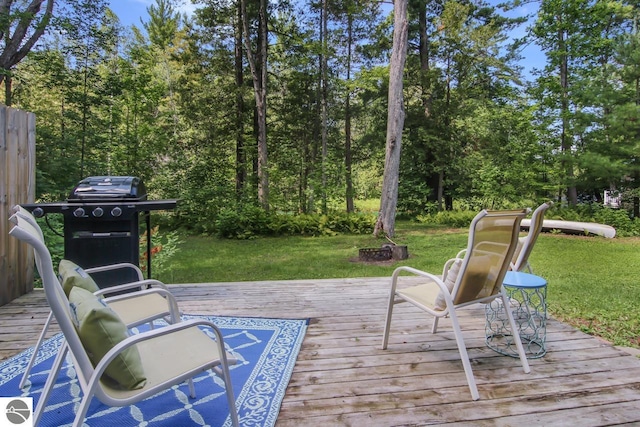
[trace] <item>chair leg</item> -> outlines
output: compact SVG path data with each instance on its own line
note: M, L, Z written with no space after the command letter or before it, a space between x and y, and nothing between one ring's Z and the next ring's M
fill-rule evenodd
M395 292L391 292L389 299L388 308L386 316L381 349L387 349L390 331L391 320L392 318L392 314L394 306L394 297Z
M479 399L479 393L475 381L467 350L464 341L458 319L455 310L451 310L450 315L452 322L453 328L461 359L473 401Z
M50 312L48 317L46 320L42 330L36 343L31 357L21 380L19 384L19 388L23 389L29 376L38 354L46 333L51 322L54 314Z
M93 391L86 391L82 399L77 411L76 416L73 422L72 427L82 427L84 423L84 418L85 418L89 408L89 405L93 395Z
M222 366L223 377L230 415L231 417L233 427L239 427L239 421L237 409L235 403L235 398L230 377L230 372L227 364L225 363L223 367Z
M504 308L508 318L512 332L512 336L515 342L522 365L525 373L530 373L530 369L524 348L522 344L521 340L515 320L513 316L512 310L506 292L503 287L501 291L501 296Z
M43 413L50 394L53 388L65 357L68 351L68 347L65 340L61 345L61 346L55 359L46 382L39 399L34 414L34 425L37 426Z
M437 333L437 329L439 320L439 317L435 316L433 317L432 330L432 334L433 334Z
M189 392L190 397L192 398L196 398L196 394L193 379L191 378L190 377L187 381Z

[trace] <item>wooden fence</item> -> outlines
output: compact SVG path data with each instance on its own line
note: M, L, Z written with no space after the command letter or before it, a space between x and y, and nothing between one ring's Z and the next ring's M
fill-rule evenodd
M6 304L12 300L33 290L33 251L28 249L26 245L9 236L10 224L7 220L14 205L34 202L35 192L35 145L36 141L35 128L35 114L0 105L0 306Z

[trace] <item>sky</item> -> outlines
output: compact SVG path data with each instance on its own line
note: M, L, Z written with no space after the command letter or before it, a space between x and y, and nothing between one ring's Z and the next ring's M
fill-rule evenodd
M155 0L109 0L109 6L118 17L123 25L127 26L135 24L138 28L142 28L141 17L144 21L148 21L147 7L156 3ZM195 6L191 4L190 0L183 0L183 4L178 11L190 13L195 9Z
M148 22L148 15L146 10L150 5L155 4L155 0L109 0L109 6L119 18L122 24L126 26L135 25L142 30L142 26L141 19ZM531 79L531 70L534 68L542 68L545 64L545 58L536 45L529 45L522 52L524 58L522 62L525 72L525 78ZM507 16L516 17L532 13L534 11L529 8L536 7L530 2L524 2L525 4L510 12ZM180 12L192 13L195 7L190 0L182 0L183 4L180 8ZM522 37L527 26L523 25L517 30L513 32L512 37ZM490 2L497 2L500 0L490 0Z

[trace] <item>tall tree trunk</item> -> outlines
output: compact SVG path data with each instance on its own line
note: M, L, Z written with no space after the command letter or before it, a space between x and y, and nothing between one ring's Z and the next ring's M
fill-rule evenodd
M375 237L384 234L392 238L395 233L395 219L398 195L399 172L402 137L405 116L403 101L403 73L407 55L408 33L407 10L409 0L394 0L394 22L393 45L390 67L386 145L385 164L380 209L374 232Z
M327 137L328 115L327 111L328 83L328 74L327 70L328 66L327 60L328 50L327 36L328 4L327 0L323 0L322 7L322 34L323 32L322 47L321 76L321 107L322 111L321 128L322 154L322 212L327 214L327 195L326 191L327 185L327 179L326 166L328 153L327 142Z
M430 110L432 101L431 96L429 74L430 69L429 62L430 57L429 44L429 40L427 34L427 16L426 5L423 0L420 5L419 16L419 47L420 69L421 92L422 104L426 118L430 116Z
M259 201L265 210L269 211L269 189L268 166L267 127L266 119L267 109L267 53L268 39L267 16L267 0L260 0L259 20L260 78L260 96L261 101L258 105L259 131L258 160L258 166L259 182L258 193Z
M633 212L634 218L640 218L640 198L636 194L633 198ZM635 84L636 96L636 106L640 106L640 78L636 78ZM636 184L640 183L640 171L636 171L634 180ZM636 156L633 160L635 164L638 162L638 158Z
M569 120L568 116L569 110L569 104L568 55L564 30L560 29L558 34L559 50L561 52L560 65L561 101L561 110L562 124L561 137L562 165L567 183L567 197L568 203L572 206L577 205L577 192L574 181L574 176L572 156L571 152L572 142L568 134L569 128Z
M12 78L10 74L8 74L4 77L5 91L5 105L7 106L11 106L12 104Z
M352 181L352 164L351 141L351 120L350 99L351 93L347 89L345 105L345 170L346 192L346 208L348 213L354 212L353 182ZM347 29L348 35L347 72L346 79L349 84L350 79L352 48L352 35L353 19L350 14L348 17L348 27Z
M82 132L81 143L80 174L80 180L84 177L85 162L87 146L87 131L88 111L89 107L88 98L88 64L89 48L87 44L85 52L85 63L83 73L83 87L82 110L82 115L81 128Z
M453 143L452 136L450 131L451 127L451 89L452 71L451 67L452 57L452 53L449 49L447 52L446 67L446 89L445 102L444 129L444 133L443 137L447 142L448 146L448 150L450 150ZM440 159L439 166L438 180L437 199L438 211L447 210L447 205L444 199L445 194L444 190L446 157L444 159Z
M242 26L242 8L240 2L238 2L237 9L237 22L235 30L235 74L236 96L236 191L236 195L239 200L244 192L246 178L246 154L244 144L244 108L243 87L244 81L243 77Z
M256 116L258 131L257 139L258 141L258 157L257 162L258 184L258 200L264 210L269 210L269 192L267 141L266 118L266 89L267 67L267 45L268 41L267 26L267 0L260 0L258 33L258 42L257 51L255 56L251 48L251 44L246 4L246 0L242 0L241 5L243 18L244 38L245 47L252 76L256 106ZM259 64L255 63L257 58Z

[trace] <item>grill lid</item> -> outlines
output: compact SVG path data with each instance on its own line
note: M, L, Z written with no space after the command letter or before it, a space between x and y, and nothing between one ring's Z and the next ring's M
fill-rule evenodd
M147 196L144 184L140 178L128 176L95 176L93 177L88 177L80 181L77 186L73 189L68 198L69 202L78 201L94 201L117 200L130 200L139 201L146 200Z

